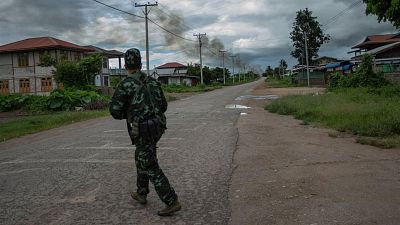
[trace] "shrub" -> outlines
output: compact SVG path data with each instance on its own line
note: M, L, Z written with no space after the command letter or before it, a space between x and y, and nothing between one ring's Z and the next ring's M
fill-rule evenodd
M362 62L356 72L352 73L347 76L344 76L339 73L335 73L329 76L329 88L347 88L368 87L374 87L376 88L385 86L391 83L384 77L383 73L375 73L373 70L373 58L367 54L363 56Z

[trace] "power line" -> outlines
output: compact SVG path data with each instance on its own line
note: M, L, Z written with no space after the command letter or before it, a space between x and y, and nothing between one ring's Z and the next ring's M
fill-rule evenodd
M144 19L146 17L141 16L125 11L112 6L104 3L97 0L92 0L95 2L102 5L118 11L123 13L128 14L132 16Z
M362 4L363 2L363 0L357 0L354 2L349 6L345 9L341 11L337 14L328 20L323 26L326 26L335 22L342 16L344 15L352 9Z
M120 9L104 3L97 0L92 0L95 2L110 8L123 13L136 17L140 18L145 19L145 17L134 14ZM195 42L194 40L188 39L183 37L168 30L149 18L148 19L149 21L164 31L170 34L187 41Z

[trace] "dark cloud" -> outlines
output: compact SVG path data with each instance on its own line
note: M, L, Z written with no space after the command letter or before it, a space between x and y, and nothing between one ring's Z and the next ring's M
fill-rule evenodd
M13 1L2 3L3 4L0 8L0 14L3 19L0 22L0 27L3 27L0 31L0 36L3 37L2 40L12 38L16 36L26 37L51 35L52 36L71 30L79 30L84 23L88 20L84 13L84 9L88 6L85 1L75 0L68 1L38 0L33 1L27 0L13 0Z

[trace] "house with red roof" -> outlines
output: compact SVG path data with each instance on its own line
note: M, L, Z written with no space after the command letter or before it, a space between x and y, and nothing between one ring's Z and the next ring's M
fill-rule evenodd
M189 74L188 73L187 66L184 65L176 62L169 62L171 63L166 63L157 67L156 68L154 72L155 77L157 77L157 80L164 84L165 84L189 85L188 86L196 85L198 78L199 77L187 75Z
M366 37L364 41L351 48L355 50L348 53L354 53L354 57L352 57L352 62L356 64L361 63L362 57L365 54L369 54L374 58L375 64L375 68L376 72L383 72L390 78L400 79L400 33L395 34L373 35Z
M106 50L93 46L82 46L51 37L38 37L36 38L30 38L7 44L0 46L0 94L17 93L25 93L46 94L57 88L53 73L55 69L53 66L41 66L41 60L43 55L48 54L57 62L61 60L65 60L78 61L85 56L89 54L98 53L102 54L104 59L102 73L95 77L100 81L96 82L98 86L110 86L109 76L111 75L109 69L109 58L119 58L119 62L124 53L113 50Z

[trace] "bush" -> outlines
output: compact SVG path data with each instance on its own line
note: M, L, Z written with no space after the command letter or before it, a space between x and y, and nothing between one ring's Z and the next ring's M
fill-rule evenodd
M360 66L355 73L352 73L347 76L342 75L339 73L335 73L329 76L329 83L328 87L332 89L333 88L346 88L369 87L374 87L376 88L385 86L391 83L384 77L383 73L375 73L373 70L373 60L371 56L367 54L363 56L362 62Z
M50 109L55 111L64 110L71 110L77 107L82 107L90 109L98 109L105 108L106 103L108 106L108 101L107 97L100 95L94 91L86 91L69 89L65 91L56 90L52 92L48 100L48 105Z

